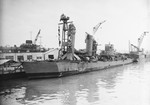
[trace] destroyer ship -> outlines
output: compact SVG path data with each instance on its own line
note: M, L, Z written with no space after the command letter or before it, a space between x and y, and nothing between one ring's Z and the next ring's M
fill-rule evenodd
M133 61L132 59L125 55L120 53L116 53L116 52L114 49L112 44L106 44L105 46L105 50L100 53L99 55L96 53L98 44L97 43L93 36L87 33L85 34L87 34L85 42L86 42L86 47L85 51L78 51L74 48L75 42L75 37L76 29L72 21L69 21L69 17L65 16L67 15L62 14L60 18L61 23L57 24L59 25L58 32L60 48L58 56L58 60L51 60L37 61L23 62L23 67L29 79L42 78L49 78L66 76L71 75L88 72L105 69L132 63ZM97 30L101 23L98 26L93 28L93 29Z

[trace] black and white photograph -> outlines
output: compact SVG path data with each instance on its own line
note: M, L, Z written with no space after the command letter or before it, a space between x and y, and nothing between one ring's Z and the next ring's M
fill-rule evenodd
M150 105L150 0L0 0L0 105Z

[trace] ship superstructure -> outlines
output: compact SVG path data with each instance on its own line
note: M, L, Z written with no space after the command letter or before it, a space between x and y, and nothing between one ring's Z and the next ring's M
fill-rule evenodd
M75 41L75 37L76 29L73 23L74 22L68 22L69 18L70 17L68 17L63 14L62 13L60 20L61 21L63 22L61 23L59 23L59 32L60 32L60 25L62 28L62 33L61 38L62 38L61 42L59 39L60 46L61 44L61 49L59 53L59 60L80 60L80 58L74 53L75 49L74 47ZM59 33L59 37L60 37L60 33Z

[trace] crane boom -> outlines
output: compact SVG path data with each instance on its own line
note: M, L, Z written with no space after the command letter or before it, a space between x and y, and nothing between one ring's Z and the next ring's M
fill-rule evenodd
M132 44L130 45L132 46L138 50L139 48L136 46Z
M100 26L102 24L107 20L105 20L99 23L94 27L93 28L93 35L94 35Z
M140 51L140 47L143 41L143 39L146 34L147 33L149 32L145 32L140 36L142 37L138 38L138 47Z
M36 42L39 36L41 29L39 29L39 32L38 32L34 41L34 44L36 44Z

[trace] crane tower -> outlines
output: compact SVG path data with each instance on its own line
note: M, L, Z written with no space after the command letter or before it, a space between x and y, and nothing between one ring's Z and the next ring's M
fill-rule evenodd
M143 41L144 36L149 32L144 32L140 37L139 39L138 37L138 50L141 51L140 47Z

